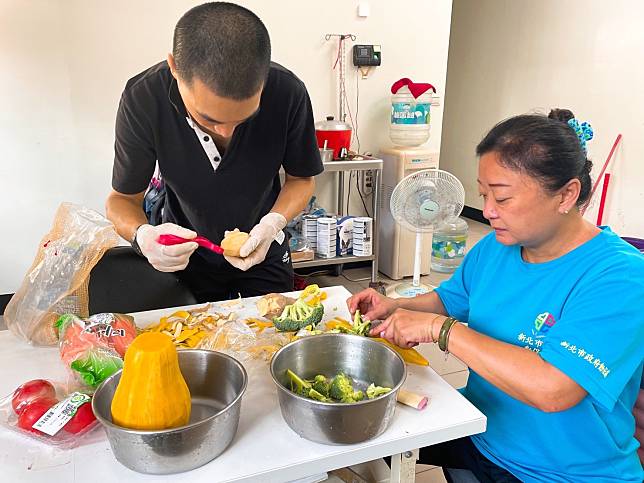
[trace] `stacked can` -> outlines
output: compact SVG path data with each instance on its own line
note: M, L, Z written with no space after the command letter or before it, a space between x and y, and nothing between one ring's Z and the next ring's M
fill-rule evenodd
M301 234L306 240L310 248L315 251L317 248L317 224L318 216L310 215L306 215L302 217Z
M332 258L336 256L337 221L336 218L328 217L317 218L317 246L316 251L319 257L326 258Z
M358 256L368 256L372 255L373 220L369 217L357 217L353 219L353 231L352 235L353 239L353 255Z

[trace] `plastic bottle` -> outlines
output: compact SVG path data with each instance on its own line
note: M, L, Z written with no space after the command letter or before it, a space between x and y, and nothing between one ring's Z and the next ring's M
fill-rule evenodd
M455 217L445 221L434 231L432 239L431 270L446 273L450 273L455 271L462 261L465 255L468 227L467 223L463 218Z
M402 86L391 98L392 107L391 108L390 139L394 144L404 146L419 146L426 142L430 136L430 108L432 101L432 91L428 90L417 98L412 95L408 87Z

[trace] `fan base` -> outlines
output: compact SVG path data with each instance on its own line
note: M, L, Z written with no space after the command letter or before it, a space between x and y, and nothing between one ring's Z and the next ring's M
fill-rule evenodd
M395 292L398 296L403 297L411 298L419 295L431 292L435 288L425 284L414 285L413 283L405 282L400 284L395 287Z

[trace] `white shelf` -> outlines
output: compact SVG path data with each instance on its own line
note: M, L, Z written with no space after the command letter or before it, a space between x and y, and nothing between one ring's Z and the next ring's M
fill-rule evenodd
M338 256L331 258L327 258L317 257L312 260L301 261L293 262L293 266L295 269L300 268L327 265L334 265L352 263L364 261L372 261L376 258L375 255L365 256L357 256L350 255L346 256Z
M345 215L344 198L344 173L352 171L363 171L372 170L374 173L374 183L372 203L372 214L373 224L372 243L373 255L361 257L353 256L340 256L332 258L321 258L317 257L312 260L293 262L294 269L300 268L320 266L339 265L350 263L365 261L370 261L372 268L371 282L376 282L378 271L378 260L379 216L381 184L381 175L383 168L383 160L369 157L365 157L365 159L351 160L339 160L323 162L325 172L338 173L338 202L337 211L340 216Z
M382 159L364 159L362 160L340 160L323 162L325 172L351 171L352 170L382 170Z

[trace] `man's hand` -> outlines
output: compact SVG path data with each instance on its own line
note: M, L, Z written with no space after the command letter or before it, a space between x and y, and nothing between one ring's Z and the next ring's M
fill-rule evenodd
M170 234L193 240L198 235L193 231L171 223L166 223L156 226L146 224L139 227L136 233L136 239L141 251L155 269L162 272L173 272L182 270L187 267L191 255L199 245L195 242L188 242L170 246L160 245L157 240L161 234Z
M272 242L280 235L287 222L286 218L278 212L270 212L262 218L258 224L250 231L248 240L240 247L240 257L235 257L225 256L225 259L232 265L240 270L245 271L264 260Z

